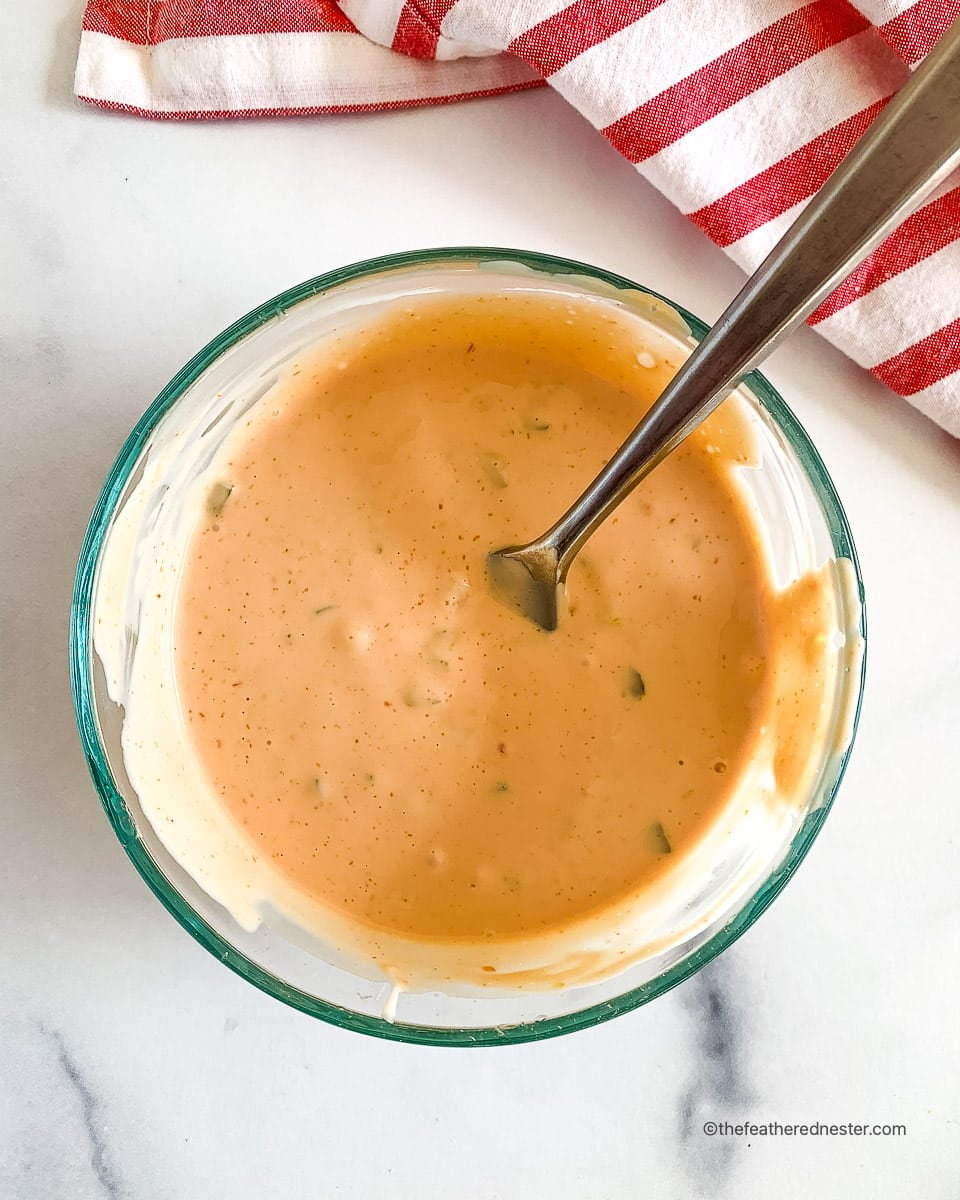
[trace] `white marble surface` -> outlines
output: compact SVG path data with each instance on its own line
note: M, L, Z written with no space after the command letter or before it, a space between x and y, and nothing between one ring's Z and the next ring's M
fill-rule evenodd
M472 242L530 247L594 261L661 289L709 319L736 288L737 271L556 98L545 92L451 108L356 118L198 125L155 124L79 109L69 91L80 4L41 0L0 9L0 388L2 392L2 767L0 771L0 1196L5 1200L237 1200L278 1196L487 1200L806 1197L939 1200L960 1195L958 830L960 789L960 447L804 330L768 368L819 444L848 508L866 575L871 633L868 692L857 750L834 812L800 873L761 921L712 967L655 1004L592 1031L541 1044L494 1050L434 1050L387 1044L329 1028L271 1001L222 968L160 909L117 845L88 778L73 724L66 664L67 615L75 555L102 479L131 424L178 366L230 320L287 285L344 262L403 247ZM703 1121L905 1123L906 1137L706 1138Z

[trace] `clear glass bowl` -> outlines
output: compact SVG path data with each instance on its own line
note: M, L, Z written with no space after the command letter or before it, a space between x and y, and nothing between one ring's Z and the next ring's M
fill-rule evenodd
M779 844L764 853L762 868L729 906L692 937L602 983L548 993L404 994L395 1022L382 1016L389 985L363 978L297 944L296 933L271 921L248 933L189 876L168 851L146 819L125 771L120 740L123 710L110 700L92 636L103 552L118 513L128 501L150 450L176 430L179 412L207 411L213 422L246 410L270 387L285 364L335 326L366 319L383 303L414 293L504 286L601 297L641 310L652 323L687 349L708 330L698 319L626 279L581 263L511 249L450 248L394 255L349 266L294 287L245 316L206 346L173 378L136 425L105 482L81 550L71 612L71 678L77 722L91 774L116 835L144 880L176 920L216 957L248 981L291 1006L345 1028L385 1038L449 1046L504 1044L545 1038L585 1028L642 1005L683 981L727 947L759 917L793 874L825 820L848 760L862 697L864 661L861 655L838 681L831 734L821 749L813 786ZM755 372L740 390L751 411L762 452L761 468L750 470L750 487L768 539L773 569L783 582L826 561L838 563L836 597L840 626L865 637L862 584L847 520L823 463L795 416L768 382ZM715 878L734 867L719 863ZM854 586L839 586L843 574Z

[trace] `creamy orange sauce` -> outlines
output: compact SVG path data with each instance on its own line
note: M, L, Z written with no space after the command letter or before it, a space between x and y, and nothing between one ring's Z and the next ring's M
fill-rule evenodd
M341 335L299 362L227 443L189 548L176 606L175 669L181 709L193 747L229 818L244 832L254 861L268 860L291 886L348 927L425 943L435 940L477 946L477 964L497 941L563 930L643 896L687 860L710 833L740 817L743 783L761 748L772 745L771 770L786 793L799 782L828 717L824 696L832 602L822 578L811 574L781 593L773 587L760 535L733 472L753 454L745 424L725 405L651 476L592 539L569 573L569 609L556 633L543 632L493 600L484 577L487 551L540 533L576 496L664 386L677 362L637 343L635 331L607 305L515 293L417 300L391 309L373 328Z

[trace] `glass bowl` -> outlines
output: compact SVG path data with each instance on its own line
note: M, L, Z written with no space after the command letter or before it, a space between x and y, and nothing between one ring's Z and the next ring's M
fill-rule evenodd
M505 1044L540 1039L588 1027L648 1002L684 980L726 948L760 916L795 871L824 822L844 771L853 742L863 689L865 628L862 584L848 524L831 480L816 450L790 409L761 374L753 373L738 391L749 410L762 462L745 473L779 583L824 563L831 564L839 629L847 630L855 651L837 672L829 737L813 753L817 759L804 804L786 821L775 845L739 848L753 863L748 879L688 937L602 983L549 992L403 993L396 1016L386 1009L390 983L368 979L318 954L280 921L266 920L253 932L243 929L176 861L146 818L125 770L121 745L123 709L112 701L93 637L105 547L152 454L169 445L184 421L210 418L209 430L224 429L269 389L286 363L333 328L368 318L383 304L412 294L502 288L596 297L638 313L687 352L708 330L698 319L629 280L578 262L513 249L452 248L399 254L359 263L310 280L265 303L218 336L178 372L137 423L110 472L91 519L81 551L71 610L71 678L76 717L90 772L115 833L138 871L164 906L193 937L240 976L287 1004L344 1028L388 1039L449 1046ZM736 866L720 862L691 904L701 903Z

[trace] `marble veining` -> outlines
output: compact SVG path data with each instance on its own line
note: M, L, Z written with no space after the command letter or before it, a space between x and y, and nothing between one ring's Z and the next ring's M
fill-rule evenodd
M130 1194L122 1182L113 1161L113 1155L105 1139L108 1135L101 1113L102 1105L82 1073L78 1063L68 1049L63 1034L59 1031L39 1026L40 1030L53 1044L59 1065L68 1086L74 1090L79 1104L82 1129L89 1143L89 1162L95 1178L107 1200L127 1200Z
M111 1144L111 1133L103 1100L63 1031L23 1013L0 1021L0 1195L5 1200L31 1200L35 1197L65 1200L133 1200L117 1162L117 1147Z
M736 1120L752 1097L747 1075L745 1043L748 1034L744 996L750 994L744 971L730 965L735 956L731 953L715 960L694 977L681 995L685 1014L690 1026L692 1077L679 1096L677 1128L679 1142L684 1151L684 1166L693 1183L709 1188L711 1195L727 1195L738 1165L738 1142L724 1138L707 1138L702 1131L706 1119Z

